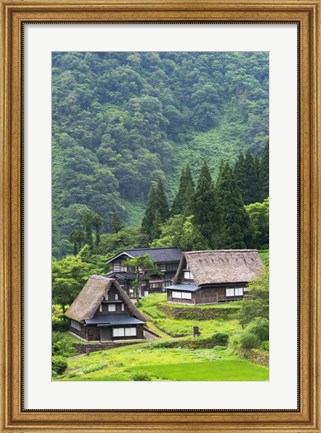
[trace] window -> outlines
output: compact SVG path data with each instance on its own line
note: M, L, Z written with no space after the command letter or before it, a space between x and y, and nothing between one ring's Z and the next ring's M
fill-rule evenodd
M234 297L234 289L226 289L226 297Z
M71 327L79 331L81 331L81 324L73 320L71 320Z
M166 270L169 271L176 271L178 267L178 264L174 263L171 263L166 265Z
M99 311L102 312L103 310L103 308L102 303L99 307Z
M182 292L178 292L174 291L172 293L172 298L176 298L181 299L182 297Z
M166 272L167 268L166 270L166 264L161 264L160 267L160 271L162 272Z
M113 328L113 337L123 337L125 336L125 332L124 328Z
M184 271L184 279L191 280L193 279L193 276L191 272L187 270L188 271Z
M109 295L107 293L105 296L105 300L108 300L109 299Z
M188 292L182 292L182 299L192 299L192 294Z
M153 289L160 288L162 287L162 282L153 282L155 283L150 283L150 288L155 288Z
M137 332L136 327L131 327L129 328L125 328L125 336L136 336L137 334Z
M115 294L115 300L118 300L119 298L118 294Z
M232 288L230 289L226 289L226 297L243 296L243 288Z
M114 304L108 304L108 310L109 312L113 312L116 311L116 305Z
M113 271L116 272L127 272L127 266L124 265L120 262L114 262L113 265Z
M124 304L122 302L121 307L121 311L124 311Z
M135 273L135 267L133 266L127 266L127 272Z

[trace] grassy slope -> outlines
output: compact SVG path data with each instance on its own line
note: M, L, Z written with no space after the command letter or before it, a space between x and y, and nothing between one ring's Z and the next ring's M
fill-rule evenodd
M108 351L96 352L86 356L69 358L68 369L59 380L85 381L99 381L130 380L134 372L148 372L154 380L268 380L268 369L264 367L240 359L226 350L204 349L192 350L177 348L155 348L147 343L114 349Z
M193 335L193 326L199 326L200 331L203 336L214 334L216 332L228 332L241 330L241 326L237 320L179 320L168 318L161 312L157 309L157 305L166 303L166 294L152 294L142 300L141 310L143 314L147 314L152 319L154 324L162 331L170 335L181 336ZM197 307L200 308L224 308L223 304L219 304L216 306L211 306Z

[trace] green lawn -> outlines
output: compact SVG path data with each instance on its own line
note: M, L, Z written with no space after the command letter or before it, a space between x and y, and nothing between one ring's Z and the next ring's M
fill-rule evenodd
M192 350L180 348L157 348L145 343L124 347L92 353L86 356L68 358L68 370L61 376L53 380L84 381L131 381L136 374L141 374L149 376L149 380L180 380L193 381L197 380L204 381L234 380L238 381L251 380L268 380L268 368L243 360L228 350L218 349L202 349Z
M217 332L228 333L232 331L239 331L242 329L240 323L236 320L230 320L226 321L222 320L180 320L165 318L158 319L154 319L154 323L163 331L171 335L178 336L184 336L193 335L193 326L198 326L202 336L210 335Z
M233 360L235 361L224 360L222 361L208 361L196 363L168 364L155 365L153 366L148 365L139 367L141 371L148 373L159 380L193 381L263 381L268 380L269 376L267 367L259 365L247 361ZM135 371L135 367L125 370L128 371Z

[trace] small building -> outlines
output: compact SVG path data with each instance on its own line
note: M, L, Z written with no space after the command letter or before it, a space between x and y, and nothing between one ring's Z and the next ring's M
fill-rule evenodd
M131 339L144 339L143 330L146 320L131 301L125 292L116 280L106 278L102 276L92 275L89 279L77 297L66 312L66 316L70 319L70 331L79 336L89 341L105 341Z
M179 266L172 285L167 288L167 302L174 303L198 305L213 304L243 299L248 283L255 280L259 277L263 265L257 250L207 250L205 251L195 251L183 253Z
M148 254L156 265L161 273L160 275L152 275L144 280L143 271L142 274L142 278L141 297L145 296L151 293L165 292L166 288L171 285L178 268L182 254L178 248L172 247L163 247L159 248L146 248L128 249L110 259L107 263L112 264L112 270L104 276L106 277L116 279L124 290L125 290L129 297L134 297L134 293L132 285L136 277L136 273L135 267L129 266L125 263L127 260Z

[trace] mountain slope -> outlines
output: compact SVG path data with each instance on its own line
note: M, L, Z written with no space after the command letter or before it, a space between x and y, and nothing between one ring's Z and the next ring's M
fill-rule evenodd
M221 159L234 162L239 153L249 149L255 154L260 154L268 138L268 54L239 52L221 53L188 53L184 52L150 53L68 53L53 53L52 85L53 93L52 111L53 117L53 253L57 258L72 250L67 238L73 229L80 227L82 212L87 205L104 219L104 231L110 230L111 214L116 211L126 224L138 224L144 209L151 183L163 178L170 199L174 197L181 167L190 162L194 176L198 175L202 161L207 160L215 176Z

